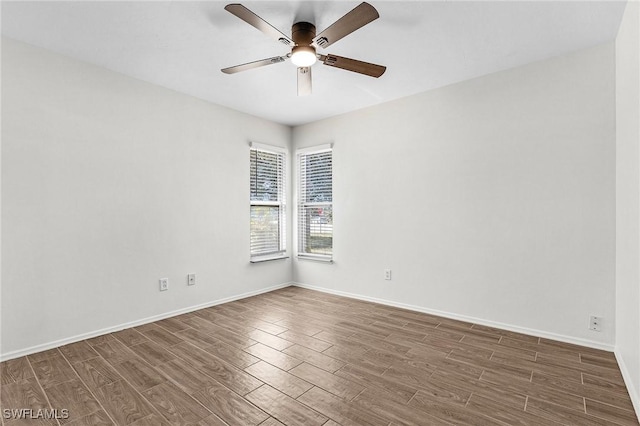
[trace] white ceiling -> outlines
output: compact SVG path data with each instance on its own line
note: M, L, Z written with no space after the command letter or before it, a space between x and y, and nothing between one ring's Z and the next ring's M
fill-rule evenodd
M306 97L296 97L296 69L289 61L232 75L222 74L221 68L288 53L288 47L274 41L223 9L226 2L213 1L129 2L72 1L68 2L2 2L2 34L6 36L107 68L117 72L283 124L298 125L535 61L615 40L625 3L613 1L560 2L488 1L369 1L379 12L380 18L329 47L326 52L388 66L386 73L377 79L317 64L313 68L313 95ZM305 21L314 22L319 32L357 5L360 1L321 1L303 2L297 1L249 1L242 3L288 36L292 22Z

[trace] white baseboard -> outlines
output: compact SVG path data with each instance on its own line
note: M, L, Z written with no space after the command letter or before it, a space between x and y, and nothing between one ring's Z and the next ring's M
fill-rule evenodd
M228 297L137 320L98 330L6 353L0 354L0 361L4 361L35 353L102 335L145 324L178 315L221 304L245 298L291 286L295 286L365 301L426 313L456 320L464 321L511 331L579 345L614 352L614 346L568 336L515 326L468 316L451 313L398 302L361 295L301 283L289 282L254 291ZM637 390L628 384L629 390L637 412L640 413ZM626 382L631 385L630 377L617 353L616 355Z
M382 299L310 285L298 283L293 283L294 286L315 290L327 293L380 304L434 315L456 320L464 321L505 330L544 338L612 352L614 352L614 346L589 340L532 329L507 324L443 311Z
M616 349L614 352L618 365L620 369L635 411L637 417L640 419L640 390L636 388L634 381L629 372L623 357Z
M43 351L95 337L133 327L153 322L178 315L221 304L257 295L293 285L291 282L281 284L216 300L168 312L102 329L34 346L6 353L0 354L0 362Z

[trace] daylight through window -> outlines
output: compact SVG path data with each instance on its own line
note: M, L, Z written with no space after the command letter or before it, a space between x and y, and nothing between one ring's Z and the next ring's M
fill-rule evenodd
M285 152L274 147L273 150L258 148L254 145L250 151L250 251L252 260L264 257L275 257L284 256L286 249L286 222L285 217L286 213L285 196L286 192L285 171L286 160Z
M329 146L311 151L305 150L298 152L298 256L328 260L332 259L333 235L332 165L332 151Z

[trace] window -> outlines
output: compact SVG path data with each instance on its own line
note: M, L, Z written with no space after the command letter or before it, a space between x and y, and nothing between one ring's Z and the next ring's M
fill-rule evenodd
M274 147L269 147L253 144L250 150L250 252L252 261L258 261L284 257L286 250L286 206L285 202L286 186L285 178L286 158L285 150Z
M328 145L321 147L316 147L312 149L298 151L297 161L298 165L298 256L302 258L311 258L330 261L332 257L333 237L332 180L332 148Z

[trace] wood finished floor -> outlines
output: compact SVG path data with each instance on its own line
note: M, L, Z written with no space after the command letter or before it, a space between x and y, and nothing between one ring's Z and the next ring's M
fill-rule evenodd
M5 362L1 365L1 408L68 409L69 419L46 421L1 420L3 426L28 424L73 425L282 425L544 425L639 425L613 353L597 350L293 287L273 292L216 306Z

